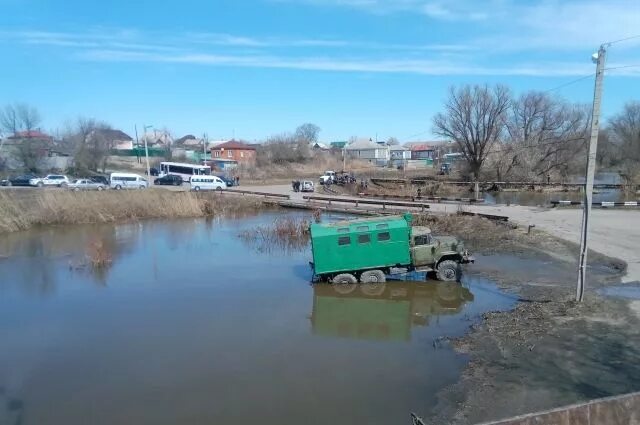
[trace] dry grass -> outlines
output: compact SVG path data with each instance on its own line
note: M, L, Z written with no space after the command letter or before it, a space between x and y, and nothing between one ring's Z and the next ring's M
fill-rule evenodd
M303 249L308 245L309 239L309 229L310 221L305 218L284 217L275 219L273 223L269 225L259 226L253 229L244 231L239 234L240 238L259 252L269 252L276 248L285 251L291 251Z
M74 192L58 190L14 190L0 192L0 233L24 230L38 225L96 223L102 223L153 218L171 218L213 216L225 216L257 211L265 207L260 200L248 197L222 196L214 193L200 194L159 190L84 192Z
M112 262L112 255L110 251L104 242L100 240L95 240L88 245L87 252L87 258L89 262L94 270L98 270L106 268L110 266Z
M514 243L519 243L523 237L521 232L515 230L503 223L495 222L485 218L459 215L439 215L415 214L413 220L414 225L430 227L434 234L443 235L454 235L464 240L465 244L474 249L492 250L501 247L513 247Z

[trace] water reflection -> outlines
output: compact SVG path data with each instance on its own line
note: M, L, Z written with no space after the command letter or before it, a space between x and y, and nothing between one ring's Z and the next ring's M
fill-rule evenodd
M431 320L442 315L452 315L460 312L465 304L475 299L469 289L456 282L426 281L428 282L389 282L385 284L347 286L343 285L319 284L314 285L313 306L311 320L313 333L317 335L370 340L387 340L410 341L412 326L428 326Z
M0 387L0 425L20 425L24 423L24 404L22 400L11 396L5 388Z
M101 286L106 285L110 268L118 259L130 254L140 242L143 226L139 223L129 223L122 225L107 225L77 226L71 231L65 231L61 228L51 227L4 235L0 240L0 255L4 260L0 262L0 291L3 285L10 285L30 294L50 295L56 292L57 286L69 279L69 273L86 275L88 279Z

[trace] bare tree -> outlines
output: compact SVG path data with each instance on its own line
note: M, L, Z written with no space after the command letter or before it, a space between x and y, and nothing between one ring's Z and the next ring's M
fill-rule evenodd
M0 110L0 127L5 131L11 136L16 135L19 130L20 126L17 109L15 105L7 105Z
M70 145L74 150L74 158L75 166L79 169L97 171L101 168L104 173L107 165L107 161L110 151L113 147L115 141L113 132L108 124L91 118L85 118L81 117L77 119L75 126L68 130L68 135L64 138L64 142Z
M399 140L395 137L389 137L389 139L387 141L387 145L392 146L396 146L400 144Z
M499 140L503 132L506 113L511 101L509 88L499 85L492 88L486 85L482 86L473 86L468 85L457 89L453 87L449 89L449 96L445 104L445 112L437 114L433 120L434 133L442 137L455 142L466 160L470 171L477 182L483 165L494 144Z
M511 103L506 127L507 133L507 140L512 150L511 160L516 162L522 178L529 179L547 176L553 171L557 171L565 175L573 168L578 165L583 165L581 161L576 162L577 153L584 149L589 129L590 121L588 107L568 103L561 99L553 97L546 93L533 91L524 94ZM502 157L508 160L508 155Z
M319 134L321 130L317 125L310 123L306 123L297 127L294 134L295 138L312 144L318 142L319 138Z
M49 147L45 141L41 139L22 139L16 146L14 156L25 170L32 173L38 173L43 168L47 150Z
M616 144L621 154L621 160L623 167L623 177L627 179L629 183L637 179L640 181L640 102L634 101L626 104L621 112L613 117L609 123L609 130L612 142Z
M30 133L38 127L41 122L41 117L37 109L26 104L17 104L16 109L17 115L20 123L20 127L27 133L27 137L30 137Z

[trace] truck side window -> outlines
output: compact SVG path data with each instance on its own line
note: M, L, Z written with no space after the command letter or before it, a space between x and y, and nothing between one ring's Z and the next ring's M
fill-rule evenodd
M380 232L379 234L378 232L377 239L379 241L389 241L390 239L390 233L388 232Z
M350 243L350 237L348 236L342 236L338 238L338 245L340 246L345 245L349 245Z
M347 233L349 232L349 228L338 228L337 231L339 233Z
M419 235L414 238L414 242L415 246L424 245L428 245L430 242L430 236L428 235Z
M368 234L362 234L358 235L358 243L362 244L366 243L370 243L370 235Z
M369 231L368 226L359 226L355 229L358 231Z
M380 230L381 229L388 229L388 224L384 223L382 224L378 224L376 225L376 229Z

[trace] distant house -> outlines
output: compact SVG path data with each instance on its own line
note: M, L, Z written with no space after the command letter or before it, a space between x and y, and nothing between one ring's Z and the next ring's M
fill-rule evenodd
M211 148L211 157L212 161L219 159L233 160L239 163L251 163L255 162L256 154L256 148L248 144L238 141L233 140L219 144Z
M330 143L330 149L337 150L341 150L345 148L345 146L349 143L346 141L336 141Z
M238 161L232 159L218 158L214 158L206 161L206 164L211 166L213 171L214 170L227 171L236 168L238 165Z
M195 136L190 134L188 134L174 141L174 145L192 144L194 143L192 142L197 140Z
M388 146L382 146L374 142L370 139L357 139L356 141L346 146L347 155L352 158L357 159L364 160L381 165L386 165L390 157L389 148Z
M395 167L401 166L405 166L406 162L411 159L411 152L409 148L402 146L395 145L395 146L389 146L390 158L391 165Z
M326 144L319 142L315 142L310 145L311 149L316 150L323 150L323 151L331 149Z
M432 161L434 157L435 149L431 144L423 143L418 144L413 144L409 146L411 153L411 159L416 160L430 160Z
M8 137L9 140L34 139L53 142L53 137L48 135L44 133L39 130L32 130L30 131L21 131L17 132L13 135Z
M128 135L121 130L113 129L98 129L91 132L88 137L100 137L111 142L112 149L119 150L130 150L134 148L133 139Z

